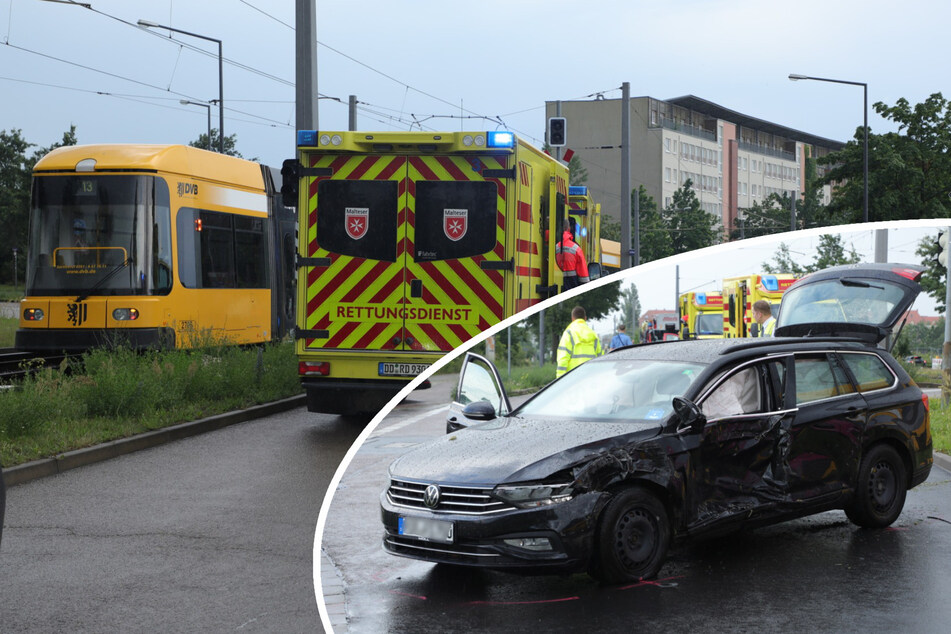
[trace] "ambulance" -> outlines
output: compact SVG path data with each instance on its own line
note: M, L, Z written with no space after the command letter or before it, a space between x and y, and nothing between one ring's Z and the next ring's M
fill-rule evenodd
M679 308L681 335L681 339L693 338L698 339L723 338L723 297L721 292L688 292L680 295Z
M594 203L590 197L586 186L569 186L568 204L569 210L569 224L576 243L580 246L588 266L590 280L598 279L604 272L602 261L602 241L600 237L601 209L600 203Z
M752 315L752 304L761 299L766 300L771 306L773 316L778 317L782 294L798 279L794 274L759 274L727 278L722 281L723 323L723 336L727 338L748 337L753 336L751 327L755 322Z
M378 411L404 385L447 352L501 320L559 292L563 281L553 253L568 212L568 168L508 131L446 132L347 132L299 131L297 157L284 162L284 202L298 207L299 226L297 344L299 371L310 411L360 416Z

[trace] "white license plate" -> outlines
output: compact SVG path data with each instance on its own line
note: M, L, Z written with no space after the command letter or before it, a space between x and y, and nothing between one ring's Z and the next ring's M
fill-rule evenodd
M429 364L419 363L409 363L381 362L379 365L379 376L416 376L425 371L429 366Z
M453 543L453 530L454 526L452 522L436 520L425 518L406 517L400 516L398 519L398 531L399 535L414 537L428 541L447 543Z

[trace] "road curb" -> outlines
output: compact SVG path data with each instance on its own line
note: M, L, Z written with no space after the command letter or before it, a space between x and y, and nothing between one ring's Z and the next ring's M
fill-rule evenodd
M951 457L946 454L935 451L933 455L934 457L934 464L951 473Z
M3 477L7 486L19 484L137 451L157 446L188 437L212 431L243 422L293 409L306 404L306 395L301 394L290 398L247 408L144 433L134 436L64 453L52 458L37 460L3 470Z

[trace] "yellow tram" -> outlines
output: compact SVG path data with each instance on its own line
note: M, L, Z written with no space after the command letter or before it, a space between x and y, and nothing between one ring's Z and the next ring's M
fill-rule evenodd
M77 351L116 343L137 347L190 347L207 342L244 344L278 339L294 326L294 296L295 212L282 207L270 168L249 161L181 145L121 145L62 146L37 162L33 176L26 296L21 305L15 348L33 351Z

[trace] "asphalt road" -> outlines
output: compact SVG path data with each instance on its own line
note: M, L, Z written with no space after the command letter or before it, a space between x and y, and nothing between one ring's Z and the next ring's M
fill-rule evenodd
M754 531L748 531L675 549L656 580L623 587L603 587L586 575L523 576L500 572L455 570L386 554L382 549L378 497L387 484L386 466L400 453L443 432L447 399L438 401L439 388L432 391L432 401L420 398L397 409L371 434L344 473L332 501L321 543L324 564L333 563L332 573L345 585L346 618L335 621L334 632L493 632L652 631L893 631L946 632L951 621L951 605L946 592L951 554L951 473L935 466L929 481L909 492L904 512L894 526L880 531L857 529L838 510Z
M10 487L0 560L0 632L221 632L313 632L321 629L313 585L313 533L323 494L339 462L364 425L351 420L314 414L298 409Z

